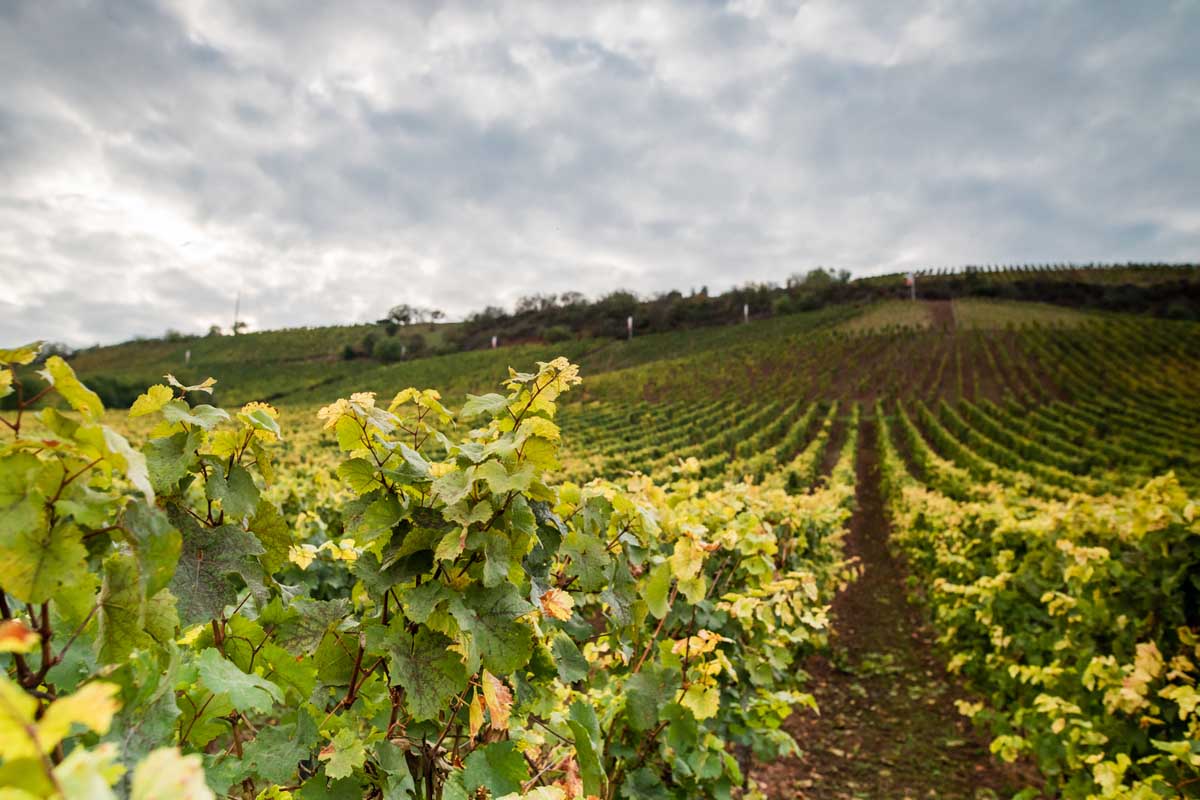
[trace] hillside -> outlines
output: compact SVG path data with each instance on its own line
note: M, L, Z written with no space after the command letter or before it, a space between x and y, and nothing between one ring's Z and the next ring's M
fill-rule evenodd
M510 796L541 778L552 791L524 797L762 797L838 800L848 797L1189 797L1200 779L1190 748L1200 735L1195 689L1200 648L1200 323L968 297L837 305L726 326L455 353L386 365L364 359L307 361L289 333L211 343L182 374L219 379L214 397L159 387L140 397L137 411L103 410L60 359L45 362L57 390L41 415L0 414L10 437L0 449L0 596L6 610L0 641L15 652L3 684L33 726L35 700L121 692L124 706L103 743L120 742L132 764L164 740L190 754L192 769L217 793L236 798L301 784L322 796L373 797L422 775L428 797ZM177 350L140 351L133 345L76 360L131 381L170 367ZM2 358L25 365L35 353L17 348ZM400 393L407 386L438 388L442 395Z
M323 392L356 383L384 387L400 381L453 389L480 388L495 371L493 365L534 361L558 353L577 359L593 374L655 358L669 358L732 341L765 339L790 328L802 330L819 320L855 317L864 305L873 309L849 329L891 324L927 325L924 315L900 301L908 296L901 276L874 277L844 282L821 271L782 288L754 287L712 297L672 295L640 303L627 296L617 305L610 299L564 306L550 298L539 308L505 316L477 315L464 323L414 325L389 335L383 324L257 332L238 335L138 341L81 351L72 361L110 406L128 406L144 386L170 372L184 379L216 376L229 403L255 399L286 403L318 401ZM1131 311L1151 315L1200 319L1200 268L1184 266L1131 266L1127 267L1050 269L1021 268L917 275L923 299L1021 299L1027 305L1005 307L1009 316L980 322L979 312L969 315L963 324L995 326L1069 317L1071 309ZM419 335L424 350L393 365L365 353L364 342L409 341ZM634 342L623 343L626 313L636 316ZM487 353L491 335L499 335L501 343L526 342ZM743 304L751 309L751 325L740 325ZM1035 299L1057 300L1057 305L1030 303ZM543 334L556 331L551 341L538 341ZM971 309L1000 308L995 305L973 304Z

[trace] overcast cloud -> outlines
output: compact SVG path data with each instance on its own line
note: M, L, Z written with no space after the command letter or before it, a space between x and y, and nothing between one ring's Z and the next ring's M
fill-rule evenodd
M40 336L79 345L231 323L235 293L251 329L370 320L400 301L437 307L455 317L532 292L690 289L771 280L820 264L866 273L966 263L1150 259L1195 260L1200 250L1200 5L1194 2L1104 3L762 2L635 4L234 1L5 1L0 14L0 347Z

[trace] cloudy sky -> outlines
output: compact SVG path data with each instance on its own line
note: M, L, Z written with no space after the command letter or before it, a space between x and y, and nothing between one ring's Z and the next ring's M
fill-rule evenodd
M375 319L399 301L438 307L453 317L537 291L654 291L774 280L821 263L864 274L914 267L1023 261L1196 260L1200 251L1200 3L759 2L648 4L375 2L272 0L4 0L0 16L0 347L40 336L79 345L230 324L237 292L251 329Z

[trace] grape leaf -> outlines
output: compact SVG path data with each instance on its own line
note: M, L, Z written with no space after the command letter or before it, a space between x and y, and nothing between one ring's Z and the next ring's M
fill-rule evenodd
M150 387L135 400L129 411L129 417L138 417L153 413L163 408L173 398L173 391L169 387L158 384Z
M262 546L253 534L233 525L226 525L215 528L205 528L173 503L168 509L169 518L182 534L182 546L178 569L169 587L178 600L180 620L185 625L208 621L220 615L225 606L237 602L237 593L228 576L237 575L254 591L262 592L263 570L256 557L264 553Z
M488 530L483 532L485 561L483 571L483 582L485 586L491 587L499 585L507 580L511 564L510 545L509 539L503 532L495 530Z
M224 694L228 696L234 708L240 711L252 710L266 713L271 710L274 704L283 702L283 694L277 685L256 674L250 674L243 672L234 664L226 659L214 648L206 648L196 660L201 684L215 694Z
M510 674L527 663L532 653L532 628L516 619L532 610L534 606L522 599L515 585L506 583L491 589L473 585L464 595L455 598L451 605L451 611L461 627L472 634L473 646L480 656L485 667L495 674Z
M286 785L291 782L297 771L298 763L309 759L312 749L319 740L316 725L308 714L302 709L297 712L296 722L281 725L277 724L262 729L252 742L245 746L243 760L261 777L273 783Z
M59 356L55 355L46 360L45 368L41 373L55 388L55 389L74 409L93 421L100 421L104 413L104 406L98 395L79 381L72 368Z
M462 775L462 781L468 793L476 792L480 787L486 787L490 792L492 797L499 797L511 793L520 792L523 783L529 780L528 766L524 758L516 749L513 741L503 741L486 745L472 752L466 759Z
M104 578L100 595L98 634L100 649L99 655L101 663L114 664L125 662L133 650L151 648L171 641L178 623L173 596L167 591L163 590L151 600L146 597L145 586L137 560L131 555L118 552L111 555L104 561Z
M551 648L555 661L559 678L565 683L572 683L587 677L589 670L589 665L573 640L566 634L560 631L555 636L551 644Z
M219 467L210 471L205 484L206 497L210 500L219 501L227 516L237 520L241 520L254 513L259 501L259 491L250 473L242 466L233 464L227 477Z
M326 762L325 773L328 778L335 779L347 778L352 774L354 769L361 767L365 762L366 754L363 741L349 728L344 728L337 733L332 742L320 751L319 758Z
M666 616L670 609L668 602L672 578L671 567L669 563L663 562L652 569L644 584L643 595L651 614L657 619L661 619Z
M268 573L275 573L287 563L288 550L293 542L292 532L286 521L273 504L265 498L260 498L248 526L265 550L260 560Z
M503 494L514 491L523 491L529 488L534 476L534 467L530 464L525 464L514 472L510 473L501 462L493 460L485 462L476 469L475 479L485 479L492 494Z
M459 654L448 649L454 643L445 636L421 627L415 636L400 628L391 638L388 645L390 656L390 672L392 679L405 689L409 708L416 721L435 719L441 711L449 707L450 700L467 688L467 670Z
M508 399L496 393L490 393L479 396L468 393L466 402L459 413L460 418L466 420L484 414L494 417L508 408Z
M167 492L180 480L185 477L196 459L195 450L200 444L200 434L195 431L181 432L168 437L152 439L143 447L149 473L150 482L156 492Z
M181 535L171 524L166 515L158 509L145 503L135 502L126 506L119 522L126 541L137 557L140 580L146 597L152 596L168 585L176 570L181 550Z
M82 542L82 532L72 523L60 523L48 530L42 523L43 516L39 509L33 514L18 508L16 519L5 518L0 524L0 587L24 603L40 603L49 600L64 586L81 579L87 570L86 561L87 552ZM34 525L22 524L22 519L32 521ZM1 516L7 517L7 509Z
M17 348L5 349L0 349L0 363L10 364L25 365L32 363L41 349L43 342L39 340Z
M568 568L568 574L579 577L579 588L585 592L601 590L605 581L605 568L609 562L609 556L602 541L598 538L573 529L568 534L562 544L561 550L572 558Z
M356 494L363 495L375 489L383 487L376 472L376 467L364 458L355 458L342 462L337 469L337 474Z
M575 701L570 708L568 724L574 736L578 764L586 795L603 796L604 773L600 758L602 746L598 720L593 706L582 701Z
M134 773L132 783L131 800L157 800L168 797L184 800L214 800L215 795L206 783L202 759L199 754L182 755L178 749L173 747L164 747L154 751L140 763Z

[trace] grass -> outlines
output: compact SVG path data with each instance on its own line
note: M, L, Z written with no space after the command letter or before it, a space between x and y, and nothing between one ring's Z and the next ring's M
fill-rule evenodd
M957 326L970 329L1002 329L1033 324L1049 326L1075 326L1097 319L1097 315L1083 312L1061 306L1039 303L1016 302L982 299L965 299L952 301Z

